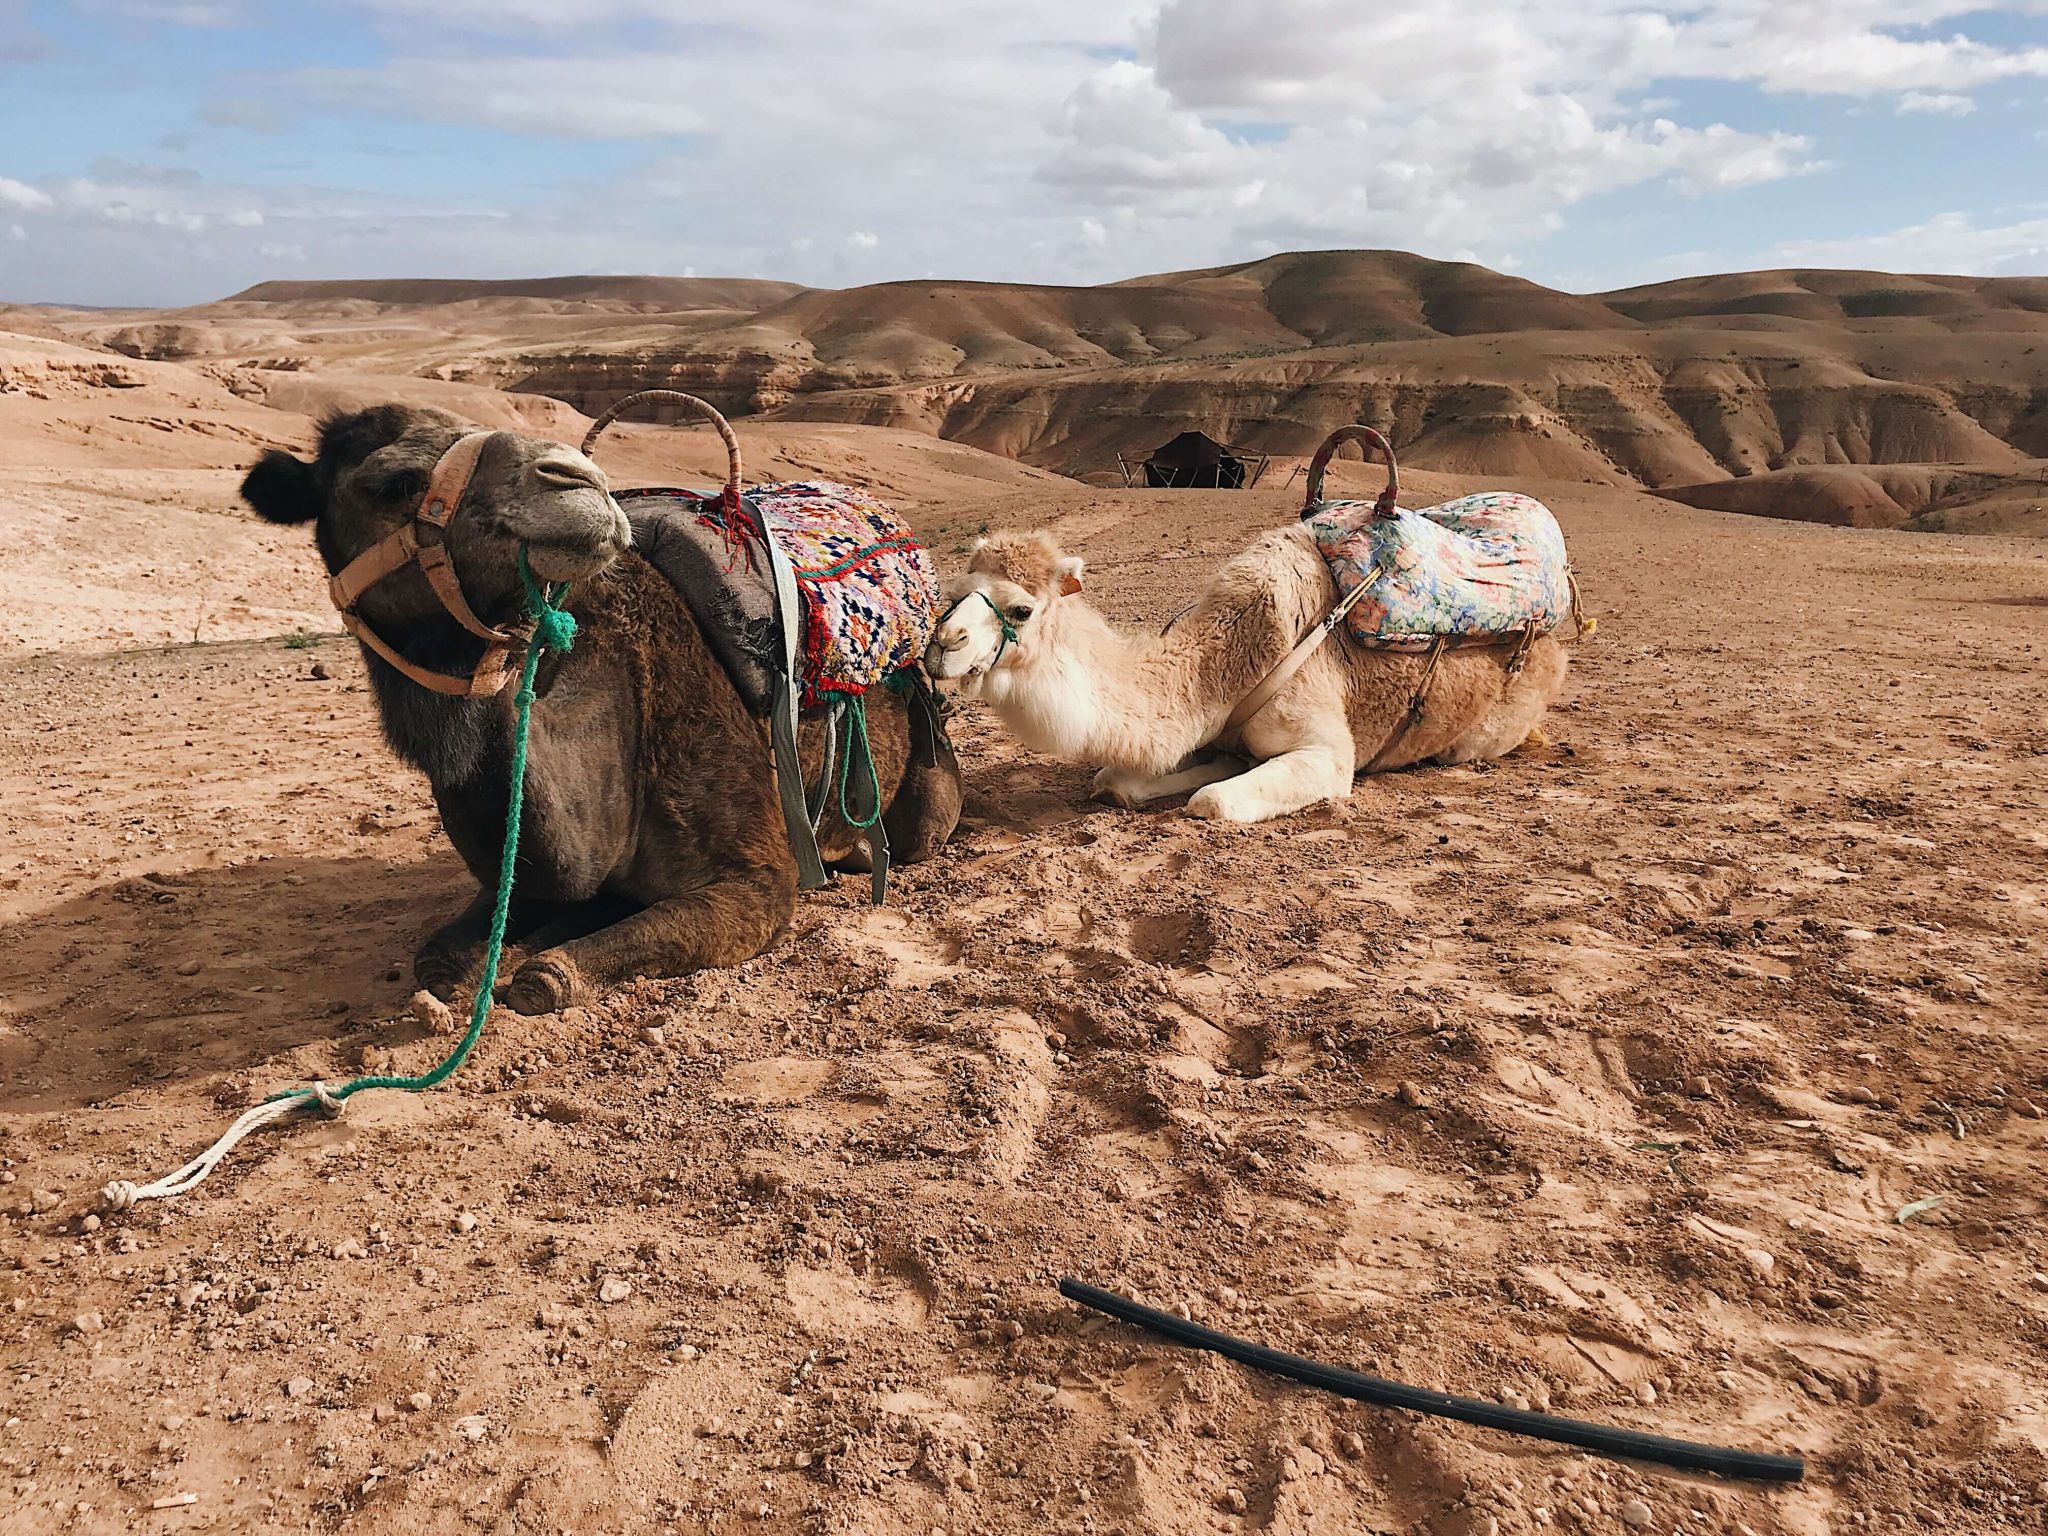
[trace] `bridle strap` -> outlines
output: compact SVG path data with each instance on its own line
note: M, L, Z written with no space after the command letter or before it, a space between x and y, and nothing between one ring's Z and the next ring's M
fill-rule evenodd
M488 697L500 692L516 671L510 652L525 641L525 627L496 628L482 623L466 600L443 538L465 495L491 432L477 431L461 436L437 461L414 517L348 563L330 582L330 597L349 633L411 681L435 692L456 697ZM435 672L406 660L354 611L364 592L409 564L416 564L444 609L462 627L487 643L483 655L467 677ZM421 539L425 529L433 529L432 541Z
M435 672L409 661L388 644L356 614L344 611L340 616L345 629L369 649L411 681L434 692L455 697L491 697L500 692L517 672L511 646L491 643L472 673L466 676Z
M938 623L942 626L970 597L980 597L989 608L1000 626L1001 637L996 651L986 669L992 671L1010 645L1018 640L1018 633L1011 621L994 602L985 589L975 588L961 595L940 615Z

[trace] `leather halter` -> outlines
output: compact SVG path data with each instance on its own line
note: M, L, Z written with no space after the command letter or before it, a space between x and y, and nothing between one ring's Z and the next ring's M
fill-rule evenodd
M446 531L461 503L484 447L493 433L478 431L459 438L438 460L414 518L353 559L330 580L329 594L345 628L365 646L411 681L439 694L480 699L498 694L517 673L515 652L526 643L531 627L525 623L499 629L482 623L466 601L445 543ZM409 565L417 565L445 610L465 629L487 642L484 653L468 676L435 672L409 661L374 631L355 609L364 592Z

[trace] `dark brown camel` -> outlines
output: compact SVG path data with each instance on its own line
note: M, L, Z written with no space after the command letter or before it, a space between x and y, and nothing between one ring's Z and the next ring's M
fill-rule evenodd
M538 578L573 583L567 606L580 627L572 652L546 657L537 676L523 825L508 935L507 1005L529 1015L577 1004L636 976L672 976L741 962L763 951L790 922L798 881L776 796L766 724L750 715L673 587L630 548L631 532L595 463L561 443L500 431L488 439L445 538L464 599L485 625L512 625L526 611L515 555L522 542ZM430 693L365 647L365 660L387 741L428 778L447 834L484 889L462 914L429 938L414 957L418 982L444 998L477 980L492 905L509 784L514 688L476 699ZM330 574L411 520L440 456L471 428L444 412L388 404L326 421L314 463L272 450L248 474L241 493L265 520L310 523ZM884 823L897 862L926 859L950 837L961 805L958 760L926 711L878 688L869 698L869 720L878 782L887 789ZM415 666L464 676L477 666L485 645L458 625L417 567L408 566L363 593L359 616ZM832 807L818 835L826 861L857 861L865 842ZM823 761L821 727L806 725L804 761Z

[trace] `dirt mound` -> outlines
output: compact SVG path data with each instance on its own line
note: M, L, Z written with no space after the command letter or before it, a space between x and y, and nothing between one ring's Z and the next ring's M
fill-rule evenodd
M1795 467L1734 479L1662 489L1661 495L1690 506L1789 520L1868 528L1906 527L1912 530L2038 536L2048 531L2048 464L2037 463L2012 469L1959 465L1900 465Z
M1659 494L1690 506L1790 520L1863 528L1890 528L1905 523L1909 514L1874 476L1855 467L1836 466L1793 468L1700 485L1664 488Z

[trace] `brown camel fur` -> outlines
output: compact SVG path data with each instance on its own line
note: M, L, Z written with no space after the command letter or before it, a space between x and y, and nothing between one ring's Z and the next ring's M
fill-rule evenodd
M674 588L630 548L631 533L595 463L557 442L500 431L490 440L446 537L466 599L484 623L506 625L525 613L515 554L523 541L537 576L573 582L567 606L579 625L573 650L544 659L536 681L521 845L515 874L504 1002L522 1013L543 1013L585 1001L629 979L737 964L761 952L788 926L798 881L779 808L766 723L750 715ZM465 911L425 941L414 959L419 983L444 998L476 981L490 917L508 795L515 689L481 700L445 697L418 687L366 649L363 653L387 741L428 778L446 832L483 889ZM438 457L469 427L445 412L387 405L327 420L312 464L272 450L248 474L242 494L263 518L280 524L314 523L317 546L330 573L411 517ZM868 695L869 727L893 859L905 863L929 857L951 836L961 806L958 763L931 713L887 689ZM483 647L448 616L414 566L370 589L361 615L409 660L436 670L466 674ZM859 861L865 837L839 817L835 796L818 835L827 862ZM804 761L823 763L823 727L805 723Z

